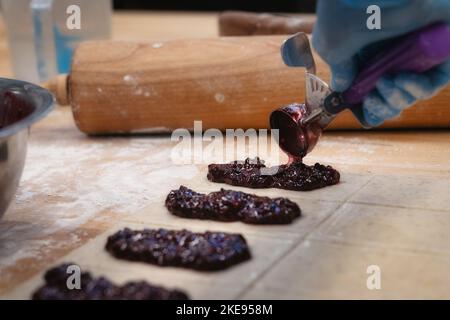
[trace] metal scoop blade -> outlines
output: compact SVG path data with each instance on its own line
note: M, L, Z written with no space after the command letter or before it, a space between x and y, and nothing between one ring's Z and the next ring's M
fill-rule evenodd
M331 92L327 83L315 75L316 68L310 45L309 40L305 33L297 33L286 40L281 47L281 52L284 63L288 66L302 67L306 68L306 101L305 101L308 111L308 115L300 121L302 124L306 124L314 120L315 121L322 113L324 111L322 107L325 99Z
M309 40L305 33L300 33L296 34L285 40L281 47L281 52L282 58L284 62L287 66L294 67L305 67L308 73L315 74L316 72L316 68L315 64L311 50Z

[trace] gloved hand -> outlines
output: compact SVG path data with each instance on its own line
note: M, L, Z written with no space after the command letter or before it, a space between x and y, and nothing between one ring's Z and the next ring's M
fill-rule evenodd
M445 21L450 22L450 0L319 0L317 10L317 20L313 33L313 46L318 53L330 66L332 74L331 89L340 92L345 91L352 83L362 64L395 41L395 38L437 21ZM396 116L405 108L413 104L416 100L428 98L435 94L450 81L450 60L439 66L420 74L408 72L404 72L384 77L379 80L375 89L363 100L363 113L365 122L372 126L380 125L385 120ZM381 9L381 30L369 30L366 25L366 21L369 16L366 12L367 6L377 4Z

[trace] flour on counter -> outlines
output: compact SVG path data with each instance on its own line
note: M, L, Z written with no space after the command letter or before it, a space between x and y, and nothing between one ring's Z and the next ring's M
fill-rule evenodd
M22 226L28 232L21 232L20 227L11 227L7 230L0 230L0 238L4 239L0 245L0 266L11 265L23 258L31 257L36 258L42 253L43 248L51 245L54 249L57 244L39 240L47 235L62 231L70 232L94 218L101 219L101 212L107 210L119 214L132 214L159 198L178 185L177 179L190 180L200 173L195 165L176 166L171 164L170 149L167 145L168 139L143 137L125 138L88 138L83 136L79 141L75 140L70 143L65 139L44 144L30 141L25 168L12 210L31 213L36 216L36 225ZM1 226L14 222L14 212L5 218L13 221L4 221ZM69 239L76 244L80 239L75 235ZM17 239L14 243L5 239ZM161 143L165 143L165 148L161 148ZM46 205L35 205L42 202Z

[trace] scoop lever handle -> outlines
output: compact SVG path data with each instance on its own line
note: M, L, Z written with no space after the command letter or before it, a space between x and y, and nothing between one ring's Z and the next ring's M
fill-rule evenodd
M356 104L361 102L370 91L374 89L379 78L386 74L407 71L420 73L444 62L450 56L450 26L443 23L437 23L423 28L406 36L395 46L389 50L375 57L358 75L355 79L353 85L347 90L343 94L344 101L350 104Z

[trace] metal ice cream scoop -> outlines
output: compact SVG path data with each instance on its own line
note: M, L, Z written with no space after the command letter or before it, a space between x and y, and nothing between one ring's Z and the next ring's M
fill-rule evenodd
M335 117L339 113L347 108L351 110L363 127L370 127L364 120L361 104L367 94L375 88L377 82L383 75L402 71L423 72L446 61L450 55L450 27L444 23L436 23L415 31L401 38L394 47L377 55L366 64L356 77L349 89L343 92L333 92L325 82L315 75L315 65L308 38L304 33L298 33L285 41L281 48L282 58L286 65L294 67L306 67L306 98L305 105L291 105L275 110L270 117L271 129L279 129L279 136L280 147L292 157L297 158L302 158L313 149L322 132Z

